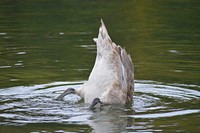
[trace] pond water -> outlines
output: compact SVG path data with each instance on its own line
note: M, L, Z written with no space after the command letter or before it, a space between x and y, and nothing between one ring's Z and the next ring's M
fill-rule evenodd
M200 6L200 2L197 0L190 1L186 0L178 0L174 1L170 0L162 1L155 0L131 1L126 0L122 2L118 0L114 1L91 1L71 0L66 1L62 0L58 1L48 0L43 1L35 0L24 1L0 0L0 132L5 133L15 132L14 133L28 132L32 133L61 132L94 132L98 133L111 132L115 133L120 132L198 132L200 123L200 78L199 74L200 70ZM131 106L108 106L92 111L88 109L88 105L83 103L77 95L68 95L62 102L54 99L67 88L71 87L77 88L86 81L94 64L96 52L96 46L92 39L97 36L100 22L100 18L103 18L109 33L113 41L125 48L132 58L135 66L135 94L133 98L134 102Z

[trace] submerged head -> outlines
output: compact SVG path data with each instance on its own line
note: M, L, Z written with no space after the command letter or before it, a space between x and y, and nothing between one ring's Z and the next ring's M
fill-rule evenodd
M73 93L75 93L75 89L73 88L68 88L68 89L63 92L65 93L63 93L55 99L60 100L61 100L67 95Z
M73 88L70 88L66 89L66 91L64 93L70 94L68 93L74 93L75 91L75 89Z

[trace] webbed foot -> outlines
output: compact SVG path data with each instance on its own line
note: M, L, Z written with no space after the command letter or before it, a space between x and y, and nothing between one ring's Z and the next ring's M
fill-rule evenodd
M95 108L95 105L99 104L98 103L102 104L102 103L99 98L95 98L89 108L90 110Z

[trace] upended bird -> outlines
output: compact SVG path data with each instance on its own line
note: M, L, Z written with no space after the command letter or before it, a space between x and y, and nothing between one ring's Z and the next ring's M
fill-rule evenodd
M134 90L134 69L132 61L130 55L128 55L125 49L121 48L121 46L117 45L113 42L109 36L103 20L101 18L101 24L99 30L98 38L93 39L96 43L97 50L96 59L95 63L89 77L88 81L86 81L83 85L76 89L72 88L68 88L64 93L57 97L57 100L62 100L64 96L68 95L66 94L74 93L78 95L85 100L84 101L84 102L90 104L90 109L95 108L95 105L99 103L102 104L122 104L131 103L133 98Z

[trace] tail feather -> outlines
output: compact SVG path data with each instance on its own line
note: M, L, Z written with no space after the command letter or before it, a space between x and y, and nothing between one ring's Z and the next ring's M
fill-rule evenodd
M103 44L110 45L110 49L111 49L117 52L120 57L122 63L124 68L124 72L123 77L124 75L123 79L126 81L124 81L127 87L126 90L127 88L127 101L132 101L133 94L134 90L134 74L133 76L134 71L134 67L132 61L132 60L129 54L127 54L126 50L120 47L122 46L118 45L117 45L111 40L104 23L102 19L101 20L101 25L99 30L99 34L98 38L103 39L107 41L107 43L103 43Z

